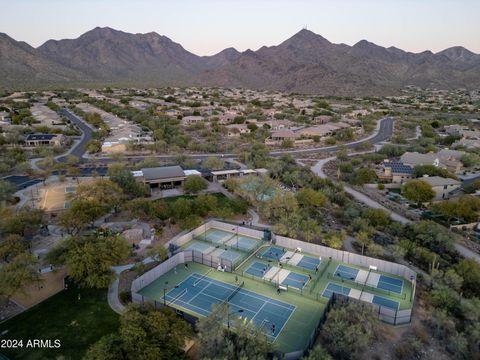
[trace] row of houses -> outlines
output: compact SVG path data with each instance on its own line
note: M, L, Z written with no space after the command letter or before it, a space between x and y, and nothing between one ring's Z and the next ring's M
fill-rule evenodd
M445 126L445 130L447 134L461 137L462 138L456 141L452 144L452 148L457 148L461 147L469 149L480 148L480 130L473 130L468 127L460 125L448 125L450 126Z
M430 153L424 154L416 152L407 152L402 155L398 161L393 161L385 160L382 164L382 172L378 174L379 178L385 181L397 184L402 184L414 177L414 168L417 166L430 165L447 170L454 174L459 174L463 168L461 158L465 153L461 151L443 149L435 153Z
M102 144L102 152L109 153L122 152L126 150L129 143L140 143L147 144L153 142L153 138L150 132L146 132L139 126L127 120L121 118L115 115L102 110L87 103L81 103L77 105L82 111L89 113L98 113L102 119L108 126L110 130L108 135Z
M337 122L335 123L331 123L294 129L288 129L272 131L269 137L265 141L265 145L278 145L287 140L293 141L295 143L299 143L307 141L312 141L316 138L323 138L334 135L339 130L348 128L352 128L352 124L344 122ZM356 132L360 131L360 128L355 128Z

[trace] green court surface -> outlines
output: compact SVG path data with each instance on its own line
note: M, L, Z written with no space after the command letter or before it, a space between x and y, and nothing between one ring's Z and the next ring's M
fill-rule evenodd
M245 317L262 327L267 323L277 322L274 332L268 335L277 350L285 353L305 349L317 327L332 293L339 293L396 311L412 308L412 284L401 277L352 265L306 253L271 245L261 240L218 229L211 229L182 246L182 250L192 250L196 254L194 259L212 256L212 259L227 259L233 261L234 273L223 272L194 262L188 263L188 267L181 265L157 279L139 291L142 296L163 303L164 288L169 305L197 317L206 316L210 313L212 304L223 302L225 297L218 294L232 291L239 283L245 283L241 290L245 309ZM203 283L203 287L197 289L192 284L208 272L208 276ZM286 311L282 316L277 317L267 314L273 312L274 305ZM238 308L237 299L233 298L231 306Z
M250 279L234 273L226 273L215 270L208 272L208 278L227 284L235 286L240 281L244 282L242 289L255 294L253 297L260 298L265 297L286 304L292 305L294 309L286 320L282 329L277 325L278 334L275 334L274 347L280 351L284 352L288 352L306 348L311 335L315 330L323 313L328 299L323 299L318 301L305 297L299 296L295 293L282 291L279 295L275 287L260 281ZM191 277L194 274L204 274L212 268L196 263L188 263L188 269L183 266L177 266L176 274L173 269L139 291L140 294L158 302L163 302L163 290L166 289L167 294L175 287ZM182 307L181 302L174 301L173 306L195 316L201 315L205 307L193 311L186 300ZM173 300L167 295L167 301ZM232 301L235 301L236 294Z

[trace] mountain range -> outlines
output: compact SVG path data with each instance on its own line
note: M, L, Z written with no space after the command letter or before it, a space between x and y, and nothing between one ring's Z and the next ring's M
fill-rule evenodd
M0 89L21 89L57 86L120 85L145 86L163 86L167 85L240 87L328 95L381 95L394 94L407 85L444 89L463 88L480 89L480 56L462 47L453 47L437 53L430 52L412 53L393 47L385 48L363 40L352 46L331 43L323 37L305 29L278 45L240 52L233 48L228 48L213 56L198 56L186 50L179 44L154 32L143 34L132 34L108 28L97 27L75 39L49 40L37 48L13 39L6 34L0 33Z

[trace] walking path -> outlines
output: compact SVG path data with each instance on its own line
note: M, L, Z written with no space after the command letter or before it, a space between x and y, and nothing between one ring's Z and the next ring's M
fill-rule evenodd
M405 217L388 209L374 200L359 192L345 185L344 186L344 190L354 198L358 201L363 203L369 207L384 210L390 214L390 218L395 221L399 222L403 224L409 224L413 222ZM460 254L466 258L474 259L476 261L480 263L480 255L474 252L463 245L455 241L454 245L456 249ZM318 162L311 168L314 173L323 178L327 178L327 177L323 170L323 167L326 163L335 159L335 157L331 157L326 159L323 159Z
M115 280L109 285L108 292L108 303L111 308L116 312L121 315L125 311L125 307L120 301L119 296L119 278L121 273L126 270L129 270L135 266L135 263L134 263L124 265L111 267L115 274ZM147 257L142 261L145 265L155 261L155 259L151 257Z

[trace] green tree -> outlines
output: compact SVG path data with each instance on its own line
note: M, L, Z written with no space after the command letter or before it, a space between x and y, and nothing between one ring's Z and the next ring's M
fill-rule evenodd
M480 157L478 154L472 153L466 153L461 157L461 161L465 167L470 167L479 166L480 164Z
M480 297L480 266L475 260L471 259L464 259L459 262L455 267L456 272L463 278L463 283L462 288L467 296L473 296Z
M332 356L320 345L316 345L313 349L309 351L308 355L303 357L302 360L333 360Z
M13 198L13 194L16 192L16 188L14 184L8 181L4 180L0 180L0 206L2 206L2 203L8 202L12 201Z
M346 232L343 230L339 232L331 231L330 231L325 235L322 242L327 246L336 249L341 249L343 245L343 242L346 240L347 236Z
M225 162L224 160L217 157L212 157L214 156L207 158L202 164L202 168L210 170L220 170L224 168Z
M439 176L441 177L457 179L457 177L451 173L446 169L441 168L433 165L419 165L414 168L414 176L417 177L423 177L424 175L433 176Z
M369 168L362 167L356 170L351 178L350 182L355 185L363 185L369 183L371 183L376 180L377 177L375 171Z
M147 190L143 183L136 182L135 178L131 172L122 164L115 163L109 166L108 171L108 175L111 181L115 182L117 184L123 189L124 193L130 196L135 197L142 197L147 194Z
M454 249L454 241L453 234L449 233L444 227L432 221L420 221L412 226L413 235L413 239L419 244L426 247L434 252L439 254L443 254L452 253Z
M362 215L362 217L366 219L369 225L375 228L384 228L390 223L390 219L389 215L385 210L381 209L374 209L370 208L370 209L365 210Z
M79 237L72 237L66 240L64 244L59 245L63 251L59 259L67 266L69 274L74 280L83 286L94 288L104 288L109 285L114 276L111 267L118 264L123 260L127 258L130 253L130 247L126 240L119 236L111 236L101 237L94 235Z
M15 293L19 291L21 292L26 287L32 284L38 284L41 282L40 275L37 269L37 258L30 254L25 252L16 256L9 262L0 267L0 295L4 296L8 299Z
M208 188L208 182L200 176L198 175L192 175L187 177L184 183L183 188L186 193L197 193Z
M186 359L184 351L185 342L192 336L191 329L188 324L179 318L171 309L166 308L159 310L155 310L151 305L129 305L125 313L122 315L120 327L118 333L107 335L91 346L86 355L85 360L111 360L115 359L124 360L157 360Z
M231 310L226 304L222 305L214 305L213 310L209 316L200 319L197 326L198 332L199 357L203 359L227 359L232 360L255 359L259 360L268 358L268 353L272 349L270 344L267 339L266 335L251 322L239 321L239 317L234 315L228 315ZM224 327L229 317L230 328Z
M317 208L322 207L326 204L327 200L326 196L322 193L314 190L310 188L301 188L296 194L296 198L299 204L306 207L311 208Z
M7 263L13 260L17 256L23 253L27 250L27 245L25 240L20 235L16 234L7 234L4 238L0 243L0 261Z
M71 197L73 201L83 200L96 201L101 204L102 204L106 211L115 210L115 213L124 201L123 190L118 184L110 180L104 179L97 179L96 181L80 184L77 188L75 193L73 193Z
M0 209L0 230L7 234L17 234L23 237L27 235L33 235L43 223L43 211L39 209L33 209L26 207L16 212L12 209L8 208Z
M87 151L92 154L101 152L102 147L102 143L98 140L90 140L87 145Z
M435 196L435 192L433 190L431 185L421 180L414 179L406 183L402 188L402 193L407 199L420 205L425 202L432 200Z
M372 342L375 337L378 327L379 321L373 314L370 308L357 303L349 303L345 304L334 305L327 315L327 319L322 327L320 334L321 339L324 346L335 359L353 359L358 357Z

